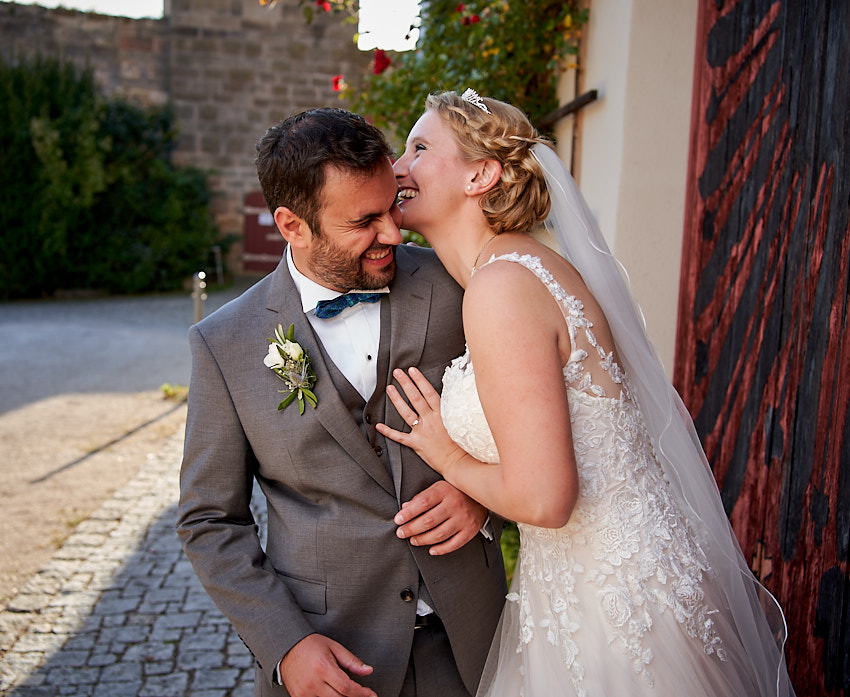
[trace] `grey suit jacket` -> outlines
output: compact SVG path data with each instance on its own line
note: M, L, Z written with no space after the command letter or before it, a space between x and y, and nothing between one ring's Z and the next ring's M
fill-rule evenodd
M375 450L339 397L284 260L272 274L189 330L193 361L177 532L202 584L253 653L265 678L258 675L262 695L286 695L286 690L273 684L273 670L289 648L315 631L335 639L376 670L361 681L383 696L397 694L405 676L412 640L420 575L447 630L460 674L471 694L475 691L505 597L504 571L498 544L479 536L452 554L436 557L397 538L393 518L402 504L440 478L411 451L379 436ZM444 271L431 250L399 246L396 251L397 272L388 297L390 315L389 352L388 382L393 368L416 366L438 387L446 364L463 351L459 288ZM317 375L318 407L299 415L297 403L277 412L284 383L262 362L275 326L295 324L295 338L307 351ZM249 505L254 477L268 502L268 539L265 551L260 544ZM379 411L369 416L399 429L405 426L388 400L379 399Z

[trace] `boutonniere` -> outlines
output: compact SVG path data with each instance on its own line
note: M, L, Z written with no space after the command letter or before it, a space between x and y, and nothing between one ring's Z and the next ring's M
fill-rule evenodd
M267 354L263 360L264 364L272 370L289 388L289 395L277 406L278 411L288 407L297 397L299 409L299 413L303 415L305 408L305 400L315 409L318 401L312 389L316 381L316 375L311 366L311 360L300 344L294 341L294 324L291 324L285 333L280 323L275 331L275 339L267 339L270 343ZM278 390L283 394L287 390Z

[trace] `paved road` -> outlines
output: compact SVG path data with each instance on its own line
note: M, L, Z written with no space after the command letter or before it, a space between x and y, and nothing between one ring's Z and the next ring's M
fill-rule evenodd
M253 694L253 661L238 637L201 589L179 546L175 533L177 479L182 451L182 428L151 455L139 474L77 528L49 563L28 582L0 615L0 696L26 697L248 697ZM143 390L159 387L164 378L179 384L188 383L189 359L185 333L194 313L185 296L34 303L0 304L0 411L64 391ZM220 305L235 292L213 294L207 304L207 312ZM264 510L254 511L261 525L264 520Z
M188 384L190 370L190 359L186 334L194 318L194 304L187 293L166 295L82 300L0 302L0 414L28 403L61 393L117 391L132 392L159 388L162 383ZM207 315L250 285L250 281L242 281L225 291L211 293L203 309Z

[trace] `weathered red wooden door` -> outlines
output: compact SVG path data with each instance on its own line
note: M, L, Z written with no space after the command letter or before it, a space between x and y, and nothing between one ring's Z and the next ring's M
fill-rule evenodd
M850 535L850 329L848 322L848 286L850 267L850 3L845 0L700 0L692 136L675 382L694 418L719 483L726 509L755 572L782 602L791 634L785 651L798 695L850 695L850 583L847 576Z

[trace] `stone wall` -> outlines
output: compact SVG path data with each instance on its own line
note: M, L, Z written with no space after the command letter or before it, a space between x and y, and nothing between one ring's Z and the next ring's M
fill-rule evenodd
M138 20L12 3L0 3L0 60L11 62L23 56L55 56L92 67L97 80L107 94L122 94L145 104L172 102L179 117L180 135L174 161L211 170L210 184L217 194L213 209L221 232L242 235L244 227L244 194L259 189L253 163L254 145L267 128L293 112L317 106L344 106L332 88L333 75L357 76L371 57L358 51L353 42L354 25L343 25L338 17L317 15L309 26L292 0L281 0L274 8L262 8L256 0L166 0L163 20ZM241 271L241 246L236 244L228 260L233 271Z

